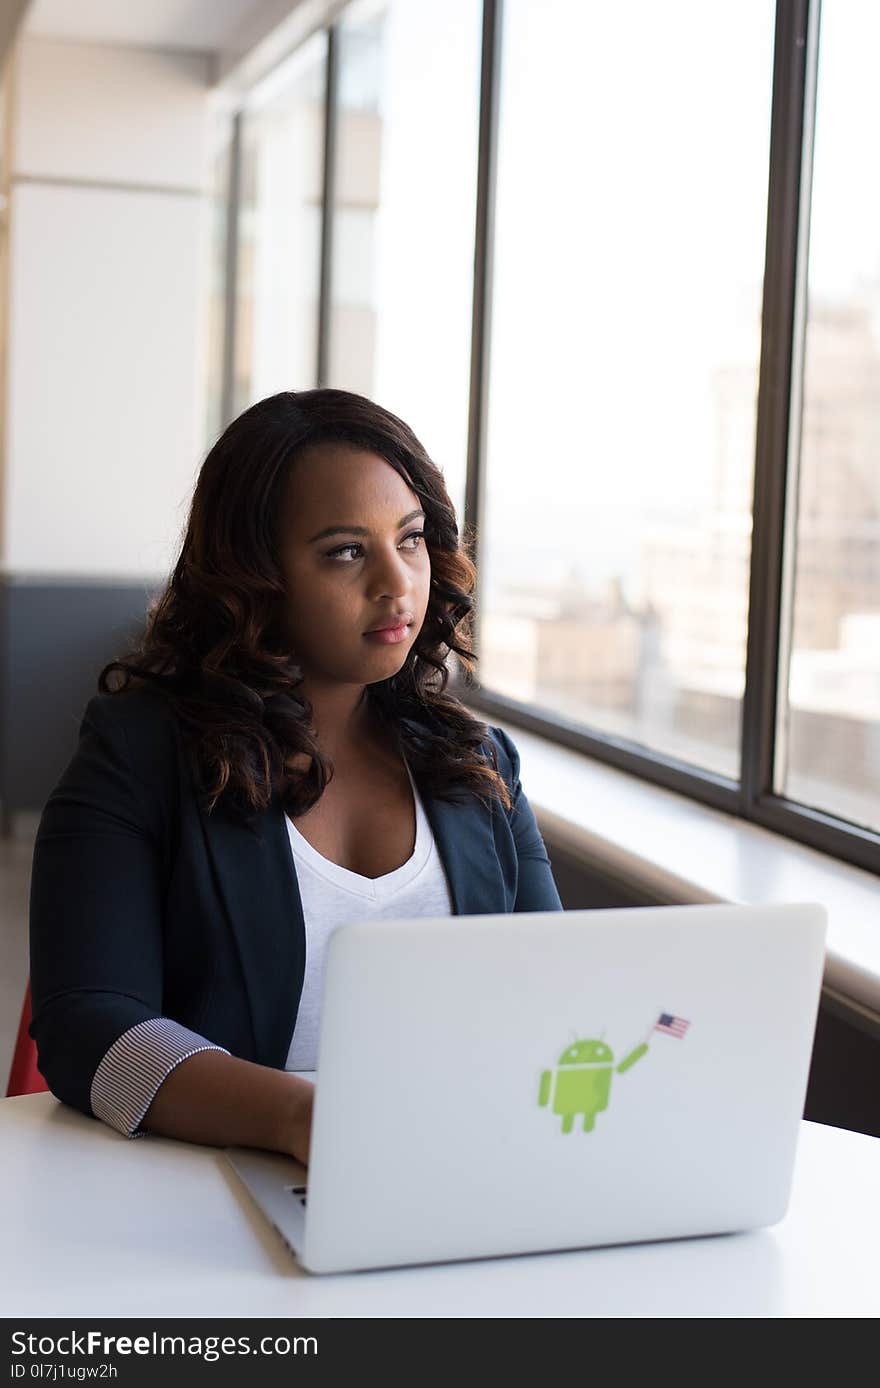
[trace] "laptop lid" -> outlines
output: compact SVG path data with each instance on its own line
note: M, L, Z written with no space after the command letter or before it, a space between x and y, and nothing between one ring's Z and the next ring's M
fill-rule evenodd
M734 1231L777 1221L787 1204L822 977L825 911L818 905L693 906L374 921L338 930L329 941L301 1262L318 1273Z

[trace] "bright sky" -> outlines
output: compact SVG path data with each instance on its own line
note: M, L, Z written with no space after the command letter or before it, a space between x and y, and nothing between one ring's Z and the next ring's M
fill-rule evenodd
M874 0L825 0L820 27L820 59L810 252L810 280L812 292L835 299L848 299L853 293L870 294L875 306L875 332L880 337L880 179L876 175L876 134L880 120L880 100L877 82L877 61L880 50L880 5Z

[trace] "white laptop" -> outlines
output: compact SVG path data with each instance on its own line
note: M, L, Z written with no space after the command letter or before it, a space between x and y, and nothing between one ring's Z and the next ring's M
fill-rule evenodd
M329 941L308 1170L291 1158L250 1149L227 1149L229 1159L262 1210L309 1272L326 1273L731 1232L774 1223L785 1214L806 1087L824 960L825 910L819 905L739 906L721 904L368 922L339 929Z

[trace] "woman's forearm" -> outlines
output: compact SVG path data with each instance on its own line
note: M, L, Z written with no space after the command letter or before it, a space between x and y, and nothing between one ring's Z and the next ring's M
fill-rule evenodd
M307 1164L308 1158L314 1085L302 1078L228 1055L216 1049L198 1052L179 1063L163 1081L141 1123L142 1128L167 1137L214 1146L248 1146L287 1153Z

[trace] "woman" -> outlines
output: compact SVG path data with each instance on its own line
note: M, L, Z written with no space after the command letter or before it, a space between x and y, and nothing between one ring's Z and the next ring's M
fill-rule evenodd
M35 843L31 893L32 1027L41 1071L57 1097L132 1137L150 1131L199 1143L264 1147L307 1161L314 1086L298 1072L314 1070L324 952L330 932L345 920L562 909L545 848L519 781L516 746L501 729L485 727L447 689L449 652L473 669L469 633L475 572L464 551L441 473L405 424L362 396L324 389L276 395L252 407L228 427L201 467L179 560L136 651L104 668L83 720L78 749L44 809Z

